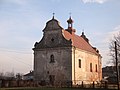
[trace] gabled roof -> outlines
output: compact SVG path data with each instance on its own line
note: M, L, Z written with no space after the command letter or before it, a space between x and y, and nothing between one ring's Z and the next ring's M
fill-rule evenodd
M64 29L60 26L60 22L57 20L53 18L47 22L45 28L44 27L43 32L46 31L55 30Z
M25 76L33 76L34 72L35 71L30 71L30 72L24 75Z
M72 46L74 46L82 50L83 50L96 54L100 54L94 49L93 48L87 41L86 41L80 36L79 36L74 33L72 33L72 34L65 30L61 31L63 32L63 37L64 35L65 39L70 40L70 38L72 42Z

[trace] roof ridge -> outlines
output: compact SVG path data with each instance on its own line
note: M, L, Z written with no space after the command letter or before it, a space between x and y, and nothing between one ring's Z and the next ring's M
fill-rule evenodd
M72 45L80 49L90 52L97 54L99 54L92 46L91 44L87 42L80 36L74 33L70 34L68 31L64 30L63 35L64 33L63 37L64 35L65 39L69 40L70 38L72 41Z

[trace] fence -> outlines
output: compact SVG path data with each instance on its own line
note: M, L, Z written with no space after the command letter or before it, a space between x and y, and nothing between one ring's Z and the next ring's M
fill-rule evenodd
M0 80L1 84L0 82L1 85L0 86L3 87L33 87L34 86L34 82L31 80Z
M117 89L117 84L111 84L107 82L99 82L101 83L92 82L88 84L87 85L85 81L78 81L81 83L73 85L73 81L56 81L53 83L54 82L50 83L49 81L43 81L45 80L40 81L26 80L0 80L0 87L44 87L42 86L47 87L66 87L73 88L71 87L80 88L96 88L111 89Z

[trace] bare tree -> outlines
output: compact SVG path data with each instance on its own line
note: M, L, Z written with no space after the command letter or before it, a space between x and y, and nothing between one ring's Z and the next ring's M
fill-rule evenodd
M118 57L118 62L120 62L120 33L119 31L117 35L114 35L113 39L111 40L109 48L110 50L110 56L112 57L111 60L113 65L116 65L115 54L115 42L114 44L115 40L117 44L117 50L118 54L117 57L118 55L117 59Z
M3 79L4 75L4 73L2 72L0 72L0 79Z
M22 78L23 74L19 73L16 74L16 79L18 80L22 80Z
M14 72L4 72L6 73L0 72L0 79L12 80L15 79Z
M5 79L11 80L15 78L15 76L14 72L6 72L4 76L7 78Z

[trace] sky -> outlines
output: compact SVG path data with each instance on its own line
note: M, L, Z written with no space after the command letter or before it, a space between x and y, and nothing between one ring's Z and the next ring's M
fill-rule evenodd
M73 20L74 21L73 26L76 30L76 35L81 35L81 32L84 31L86 36L89 38L91 45L92 45L98 48L102 57L102 65L103 67L109 65L110 58L109 53L109 44L112 39L113 36L117 34L120 30L120 0L0 0L0 72L9 72L22 73L26 73L33 69L33 63L34 59L32 47L33 49L35 42L39 42L43 35L42 29L43 30L46 24L46 22L52 19L53 13L55 13L55 18L59 21L61 26L65 29L67 28L67 22L66 22L70 16L70 12Z

